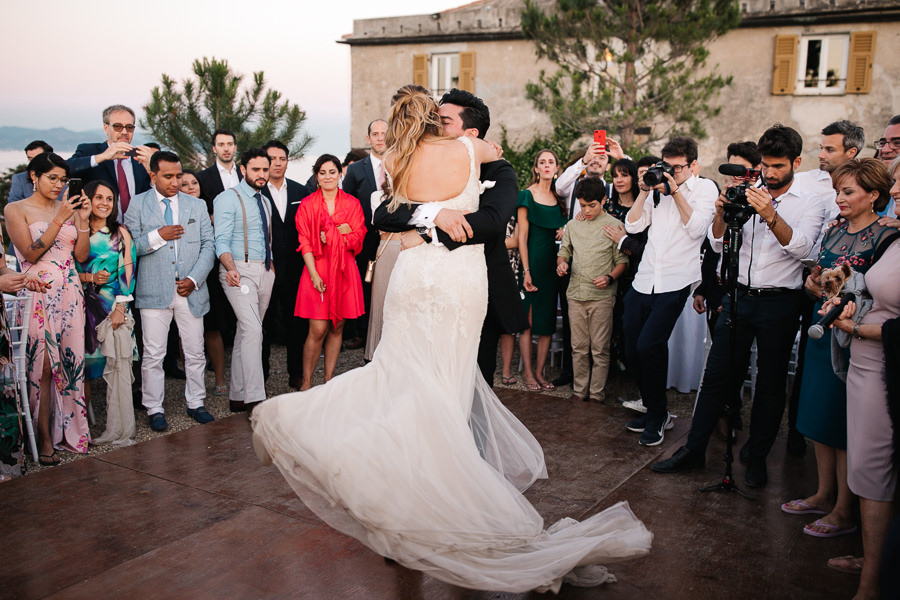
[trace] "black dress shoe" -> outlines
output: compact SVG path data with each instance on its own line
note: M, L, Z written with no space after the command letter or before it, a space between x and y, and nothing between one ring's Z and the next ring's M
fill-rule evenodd
M749 442L746 442L741 448L739 452L739 459L742 464L746 465L749 463L750 459L749 446Z
M301 386L302 380L300 377L291 377L289 380L289 387L293 388L294 389L299 390Z
M231 400L229 402L229 408L231 412L243 412L247 410L247 405L243 402Z
M801 458L804 457L807 451L807 444L804 436L794 429L788 432L787 447L787 453L792 456Z
M572 374L563 373L551 382L555 387L559 387L569 385L572 383L573 379Z
M651 470L660 473L674 473L694 469L703 468L705 465L705 455L691 450L684 446L682 446L668 459L655 463L651 465Z
M748 463L745 478L745 484L749 487L753 488L765 486L768 480L766 462L762 459L751 459Z

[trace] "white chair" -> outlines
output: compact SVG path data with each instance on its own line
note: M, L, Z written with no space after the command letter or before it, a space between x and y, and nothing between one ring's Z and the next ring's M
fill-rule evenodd
M24 422L32 455L34 462L38 461L38 452L31 414L27 388L26 348L34 296L31 292L22 297L18 297L7 294L3 294L4 307L6 311L16 373L17 396L20 413Z

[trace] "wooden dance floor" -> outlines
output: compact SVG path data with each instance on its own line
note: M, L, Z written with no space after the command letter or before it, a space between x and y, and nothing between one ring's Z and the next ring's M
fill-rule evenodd
M273 467L261 468L250 448L250 429L246 416L238 415L107 454L90 457L0 485L0 544L5 550L0 576L0 597L22 599L53 598L194 599L439 599L538 598L541 594L501 594L460 589L386 562L360 544L326 527L301 504ZM826 568L827 557L861 553L859 534L832 539L818 539L802 534L802 525L813 518L782 514L781 502L806 495L816 487L812 447L805 460L786 456L780 439L769 461L770 482L751 502L736 495L700 494L697 487L719 480L722 442L715 439L706 471L688 475L660 475L649 471L649 464L680 446L689 424L680 419L659 448L642 448L623 423L634 414L621 409L502 389L499 396L534 433L545 449L550 480L538 482L527 494L548 523L565 516L584 517L624 499L654 533L653 552L642 560L609 566L619 582L592 589L563 587L559 599L850 598L858 579ZM737 464L737 481L743 482L744 468Z

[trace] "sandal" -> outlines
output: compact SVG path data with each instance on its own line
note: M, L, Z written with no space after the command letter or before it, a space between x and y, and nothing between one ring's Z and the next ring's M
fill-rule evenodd
M832 569L839 572L856 575L860 575L863 565L864 557L855 557L851 555L846 555L844 556L836 557L832 558L827 561L827 566Z
M230 387L226 384L221 386L215 385L214 396L219 396L219 397L227 395Z
M808 535L821 538L831 538L854 533L859 529L855 524L847 527L835 525L824 522L819 518L814 522L804 526L803 532ZM827 531L816 531L814 527L824 528Z
M514 385L517 383L517 379L515 377L511 376L507 377L508 376L503 376L502 375L501 380L503 384L509 386Z
M555 386L551 383L549 382L545 382L539 385L545 390L554 390Z
M795 515L812 514L816 514L825 515L829 513L827 512L804 502L803 499L797 499L785 503L781 505L781 510L786 513Z
M541 391L541 384L536 382L534 383L529 383L525 383L526 388L530 391Z
M54 451L50 454L39 454L39 461L38 461L41 466L55 466L60 464L61 460L57 452Z

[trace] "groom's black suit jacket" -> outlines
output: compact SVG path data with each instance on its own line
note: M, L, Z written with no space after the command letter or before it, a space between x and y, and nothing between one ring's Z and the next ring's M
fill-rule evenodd
M528 328L527 316L524 310L515 277L510 266L505 244L506 227L516 208L518 188L515 171L507 161L499 160L481 165L481 181L495 181L494 187L486 190L480 197L478 210L465 216L473 231L473 237L463 243L453 242L443 230L435 229L440 242L453 250L465 244L484 244L489 286L489 295L487 319L493 319L502 333L516 333ZM402 204L393 214L387 211L387 199L376 210L374 216L374 226L381 231L398 232L410 230L409 223L415 208Z

